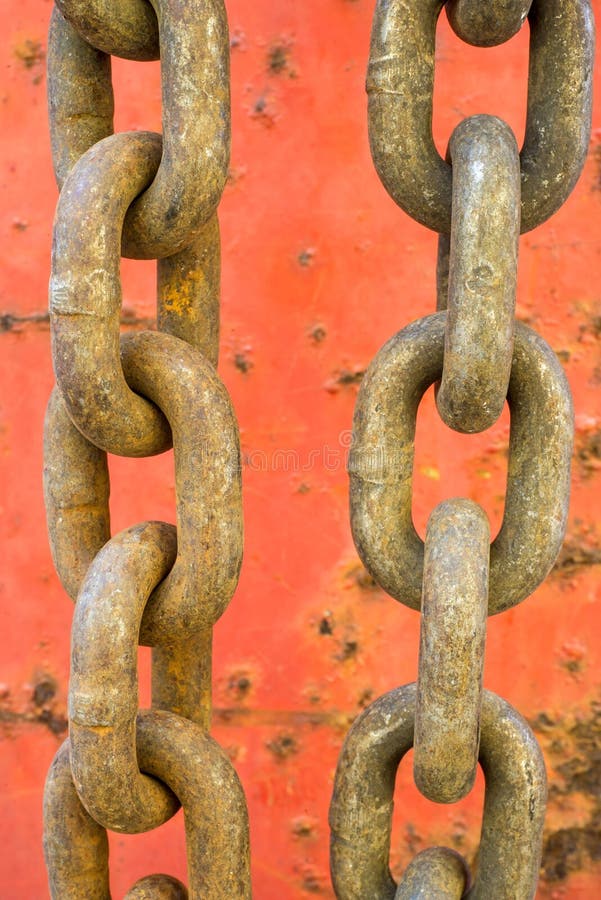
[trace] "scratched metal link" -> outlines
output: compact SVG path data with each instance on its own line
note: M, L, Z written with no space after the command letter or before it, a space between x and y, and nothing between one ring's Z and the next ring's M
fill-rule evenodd
M100 140L113 134L113 110L114 106L109 57L91 47L64 18L58 10L54 9L51 20L48 44L48 77L50 130L53 161L57 183L61 188L70 171L83 154ZM219 224L215 212L200 229L190 243L177 253L157 260L157 278L158 326L196 346L213 364L217 363L219 328L220 248Z
M330 857L334 886L338 900L394 900L397 888L389 869L389 859L395 777L402 758L411 749L413 742L416 686L412 684L394 690L379 698L364 711L351 727L339 758L329 816L331 832ZM541 852L546 796L546 773L540 749L527 723L507 702L486 690L483 697L479 759L485 776L485 799L477 869L472 887L467 895L472 900L532 900L535 891Z
M444 0L378 0L374 19L367 83L369 98L369 131L373 162L386 189L398 205L419 222L440 233L450 232L452 193L452 167L442 159L433 142L432 125L436 25ZM560 207L573 188L584 164L589 142L592 102L592 73L594 54L594 21L589 0L534 0L528 17L531 31L527 123L521 154L522 201L521 232L527 232L544 221Z
M443 847L427 848L417 855L408 866L396 890L395 900L460 900L469 886L469 870L463 858L454 851Z
M488 519L483 509L473 501L456 498L439 504L430 516L426 533L414 745L414 779L419 790L429 799L442 803L457 802L472 789L476 773L480 732L480 719L487 611L490 534Z
M141 879L129 890L125 896L125 900L187 900L188 896L187 888L177 879L170 876L162 875L146 876Z
M448 310L443 369L436 400L440 416L448 426L458 431L469 433L482 431L494 424L502 412L507 394L512 363L520 214L520 181L518 149L512 130L495 116L478 115L463 120L453 133L449 143L449 155L452 162L452 209L448 287Z
M229 45L227 22L223 0L158 0L157 9L161 34L161 66L163 110L163 128L159 154L160 165L143 191L128 206L125 217L122 252L124 256L136 258L160 258L172 255L191 242L215 211L227 179L230 145ZM77 124L77 111L87 119L94 115L96 101L106 111L97 128L107 127L111 100L110 73L103 54L79 48L76 57L59 49L50 51L49 85L54 155L61 161L70 156L73 163L76 151L70 149L76 137L82 142L87 123ZM102 79L91 90L88 79L95 69L102 69ZM55 13L53 33L65 34L65 25L57 24L63 17Z
M225 897L246 900L250 897L248 819L245 799L241 784L226 754L199 725L167 711L141 711L137 716L136 739L137 758L142 772L167 786L184 808L189 880L188 889L191 900L221 900ZM69 740L58 750L48 774L44 795L44 852L49 875L51 897L56 900L110 900L107 831L91 817L81 802L73 784L69 759ZM170 893L140 893L140 882L125 896L131 900L188 897L188 892L172 891L174 879L159 875L160 890L170 889Z
M195 898L250 898L248 819L244 794L229 760L210 737L213 626L231 599L241 566L242 536L239 435L229 396L216 373L219 335L220 239L216 210L227 175L230 139L228 31L223 0L123 0L62 0L52 14L48 55L49 110L53 162L61 194L54 233L50 305L54 365L58 383L46 410L44 488L52 555L62 582L76 603L72 647L72 678L69 695L70 739L57 754L46 786L44 844L52 898L110 900L106 827L131 834L156 827L184 806L189 888L165 873L141 878L126 895L129 900ZM136 457L160 452L174 444L177 528L161 523L136 524L110 539L108 451ZM113 135L112 53L135 59L161 59L163 135L142 132ZM157 332L120 336L120 255L157 259ZM152 646L152 712L137 713L137 644Z
M159 59L159 27L157 17L153 7L147 0L56 0L56 4L66 18L90 45L108 54L139 61L154 60Z
M96 821L104 827L122 833L137 833L159 827L180 808L176 798L161 782L140 773L135 753L138 700L137 652L141 618L150 593L169 572L175 559L177 542L175 529L161 523L143 523L117 535L103 547L89 568L77 601L72 627L71 668L68 703L71 769L75 786L83 804Z
M357 399L349 458L351 525L357 550L368 571L391 596L415 610L421 607L424 545L412 522L412 479L417 409L425 390L440 378L442 370L446 312L440 312L412 323L387 342L367 368ZM573 433L573 414L570 390L556 355L544 340L524 324L516 323L512 371L508 393L511 422L506 499L502 526L491 546L489 600L489 615L505 611L529 596L547 575L562 545L567 520Z
M527 17L534 0L489 0L485 3L480 0L447 0L445 7L448 19L455 33L464 41L475 46L490 47L505 43L519 31Z

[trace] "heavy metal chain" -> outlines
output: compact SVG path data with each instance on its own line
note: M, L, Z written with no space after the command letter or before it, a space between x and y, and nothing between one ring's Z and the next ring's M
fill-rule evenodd
M46 415L44 484L49 534L54 563L67 593L75 600L69 695L69 738L55 756L46 784L44 846L52 898L102 900L110 899L107 830L133 834L156 828L184 807L189 887L165 874L138 880L127 898L242 898L250 897L248 818L243 790L228 757L210 736L212 628L229 603L237 583L243 551L239 435L229 396L216 373L219 330L220 241L216 211L227 176L230 140L229 45L224 0L57 0L50 27L48 60L50 121L54 168L61 192L54 225L50 303L53 362L57 381ZM173 445L178 526L146 521L110 538L107 453L138 457L160 453ZM114 133L110 54L138 60L161 59L163 133ZM158 330L120 336L120 257L157 259ZM138 711L137 645L152 646L152 710Z
M540 863L547 780L541 752L527 723L508 703L482 687L486 617L511 608L532 593L548 573L558 553L566 529L574 416L568 384L552 349L537 333L514 320L519 233L535 228L562 205L578 179L586 154L590 132L594 23L588 0L449 0L445 7L453 30L469 43L488 47L508 40L529 17L530 56L526 134L520 154L510 128L495 116L477 115L462 121L452 134L445 162L438 153L431 137L436 24L445 0L377 0L367 81L371 153L383 184L397 204L419 222L439 233L438 312L412 323L388 341L369 366L357 399L349 464L352 531L359 555L374 578L393 598L422 613L417 683L398 688L378 699L353 723L339 760L330 810L332 877L338 900L407 900L411 898L477 898L481 900L526 900L534 896ZM491 545L487 515L479 505L461 497L443 502L430 515L424 544L412 524L412 475L416 416L423 392L437 382L437 407L445 423L459 432L480 432L496 422L507 399L511 416L507 488L502 528ZM426 797L440 803L456 802L471 790L479 761L485 776L485 805L476 872L449 848L432 848L416 856L397 886L389 869L393 791L398 764L413 746L415 784Z

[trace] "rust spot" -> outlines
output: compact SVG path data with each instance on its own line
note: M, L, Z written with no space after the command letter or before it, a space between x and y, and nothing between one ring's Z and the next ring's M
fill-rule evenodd
M596 861L601 860L601 827L588 826L561 829L549 835L544 843L542 874L543 879L550 882L564 881L571 873L585 868L589 860Z
M335 374L335 383L343 387L356 385L360 384L365 374L365 369L350 370L344 369Z
M303 482L299 486L296 492L302 495L309 493L311 489L309 484Z
M49 703L55 697L57 690L56 682L49 676L40 680L35 684L32 695L32 700L35 706L42 707Z
M35 65L43 62L45 58L45 52L42 43L38 40L30 39L26 39L14 48L14 53L17 59L19 59L26 69L32 69Z
M374 690L370 687L366 687L360 694L357 703L359 708L363 709L367 707L372 700L374 695Z
M58 688L55 678L48 674L37 674L33 680L29 695L22 709L17 709L8 686L3 684L0 699L0 725L9 730L11 726L17 726L21 724L39 724L48 728L55 736L62 736L67 732L68 722L62 709L58 708L57 694Z
M297 256L297 260L300 266L305 268L311 266L314 260L316 253L316 249L309 247L303 249L299 252Z
M572 575L583 567L601 564L601 550L593 534L582 531L576 534L569 535L565 540L552 572L557 575Z
M307 893L317 894L322 892L322 880L316 873L309 871L304 874L301 884L301 890Z
M43 330L49 327L49 317L48 313L35 313L30 315L22 316L16 315L8 312L0 313L0 333L14 331L19 332L23 330L23 326L31 325L38 326Z
M319 344L326 338L327 334L326 330L324 326L320 324L316 324L310 329L309 334L310 338L315 344Z
M22 232L26 231L29 227L29 223L27 221L19 219L14 219L12 225L12 227L17 231Z
M233 673L229 677L227 685L227 692L234 702L241 702L247 697L252 687L252 680L247 672L242 671Z
M358 642L353 639L345 639L342 644L340 652L337 656L338 660L345 661L356 656L358 652L359 648Z
M296 739L291 733L281 733L272 740L266 743L267 749L277 758L283 760L298 753L299 749Z
M263 125L269 128L275 124L276 118L276 113L265 94L261 94L255 101L251 109L251 117L258 119Z
M353 566L347 571L345 576L353 585L366 592L377 592L381 590L379 586L373 577L364 566L359 564Z
M601 469L601 429L600 430L590 431L577 434L575 453L581 475L585 478L589 477Z
M559 718L542 711L532 723L550 763L549 810L548 820L553 820L554 814L559 813L561 817L561 827L549 828L545 834L542 864L542 878L548 882L563 881L573 872L586 868L592 863L601 861L601 703L595 699L583 714L571 712ZM573 809L575 822L566 821Z
M317 832L317 822L313 819L307 816L300 816L300 817L293 819L291 825L291 832L295 838L304 839L309 839L315 837Z
M67 717L61 712L55 709L55 705L57 690L57 683L51 675L46 674L37 677L33 687L31 699L34 709L32 720L46 726L53 734L60 736L66 732L68 725Z
M578 641L566 642L562 647L559 662L562 667L571 674L575 676L582 672L586 665L587 648Z
M36 719L37 722L46 726L52 733L58 737L66 733L68 728L68 720L64 715L54 713L50 710L44 709L39 714Z
M300 889L303 893L316 894L323 893L326 888L327 879L313 866L307 863L303 863L295 865L295 871L300 878Z
M244 50L246 46L246 36L244 32L238 29L231 32L230 41L230 49L239 49Z
M234 364L237 369L244 374L247 374L253 366L252 361L242 352L237 352L234 357Z
M332 635L334 630L332 621L328 613L321 619L319 623L318 630L320 635Z
M279 43L269 48L267 56L267 63L268 69L271 74L282 74L288 68L289 62L290 48L283 44Z

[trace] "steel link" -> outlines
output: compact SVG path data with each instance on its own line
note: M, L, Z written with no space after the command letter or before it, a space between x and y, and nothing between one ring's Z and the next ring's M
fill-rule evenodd
M354 723L347 737L339 759L329 817L331 832L330 858L334 887L338 900L394 900L397 888L389 870L389 858L395 776L400 762L413 744L416 686L409 685L390 692L368 707ZM484 811L477 868L473 886L466 896L473 900L527 900L534 897L542 847L542 835L546 797L546 776L541 751L527 723L509 704L486 690L483 696L480 759L486 782Z
M70 747L68 739L61 746L55 756L47 776L44 793L44 853L49 879L49 888L51 900L111 900L108 864L108 842L106 830L91 817L82 804L75 789L71 772L69 754Z
M415 857L407 868L396 890L395 900L461 900L468 885L470 876L466 863L458 853L443 847L425 849Z
M455 33L466 42L475 46L490 47L504 43L513 37L521 28L528 15L533 0L489 0L485 4L480 0L446 0L445 7L448 19Z
M157 4L161 32L162 52L163 134L158 150L160 165L128 203L123 230L122 254L134 258L160 258L173 255L198 237L204 225L214 214L227 178L230 140L229 47L227 21L222 0L161 0ZM96 134L103 137L112 132L112 89L110 83L110 68L101 54L85 48L65 23L59 28L55 21L56 46L49 49L50 69L49 81L52 142L56 169L63 178ZM97 103L108 111L97 124L93 122ZM67 40L78 52L65 55ZM137 167L142 168L149 161L140 161ZM191 147L201 149L190 153Z
M494 424L501 413L506 399L512 362L520 214L520 181L518 148L511 129L497 117L480 115L463 120L452 133L449 146L453 169L453 190L448 291L448 310L443 369L437 397L437 406L443 420L450 428L467 433L482 431Z
M125 900L188 900L188 893L187 889L179 880L167 875L153 875L141 879L129 890L125 896Z
M159 27L156 14L151 3L146 0L56 0L57 5L65 17L90 45L108 54L139 61L155 60L159 58Z
M229 37L227 20L223 0L154 0L160 31L163 112L163 149L160 166L152 184L128 209L124 223L123 255L135 258L161 258L171 255L189 244L216 210L226 182L229 167L230 143Z
M167 712L150 711L138 713L137 742L140 768L169 786L179 799L184 810L190 900L251 900L248 816L244 793L237 775L226 754L213 739L192 722Z
M137 714L136 749L141 770L169 787L184 807L190 900L224 900L250 900L248 817L244 794L237 775L225 753L199 726L169 712L148 711ZM69 765L69 740L58 751L47 778L44 799L45 816L44 851L49 874L51 900L111 900L108 875L108 844L105 830L88 815L75 790Z
M49 121L53 164L55 176L60 189L73 166L90 147L113 133L114 98L112 85L110 57L89 45L65 19L56 6L51 15L48 39L48 55L47 62Z
M197 349L213 366L217 367L219 346L220 262L220 231L216 213L208 220L192 243L174 255L159 260L157 270L157 325L159 330L175 335Z
M455 803L471 790L476 774L480 733L480 720L488 596L490 530L487 516L482 508L470 500L456 499L439 504L428 520L425 545L420 646L416 704L413 771L415 783L424 796L439 803Z
M214 624L226 608L236 587L241 566L243 537L240 457L238 427L227 391L211 365L193 348L171 335L145 332L123 336L122 359L127 380L134 390L148 397L166 412L174 435L177 511L178 555L172 570L150 598L141 626L141 641L152 645L183 639Z
M419 402L426 389L441 377L446 313L442 312L414 322L387 342L366 370L357 401L349 459L351 523L355 543L361 559L374 578L392 597L417 610L421 604L424 546L412 523L411 510L415 423ZM553 565L563 539L568 511L571 455L573 442L573 413L569 386L556 356L548 344L527 326L516 323L514 354L508 396L511 424L506 501L502 527L491 546L489 600L489 614L496 614L517 604L534 591Z
M138 833L159 827L180 808L175 797L161 782L140 773L135 753L138 700L137 649L142 614L151 591L167 575L175 560L177 545L175 528L161 523L143 523L120 533L107 543L91 565L78 596L72 627L71 670L69 693L69 726L73 780L83 804L96 821L106 828L123 833Z
M141 132L111 136L94 145L76 164L63 185L55 217L50 288L50 317L55 374L72 420L89 440L106 451L128 456L145 456L161 452L172 446L171 433L166 419L149 401L134 394L125 382L119 357L119 315L121 306L120 249L123 217L130 202L151 182L160 160L160 140L156 135Z
M44 495L48 533L53 562L62 584L68 595L75 600L89 566L100 549L110 539L109 478L106 454L88 441L72 423L59 390L55 388L52 393L47 408L44 426Z
M385 188L398 205L419 222L440 233L450 232L452 196L452 170L439 154L432 138L432 118L436 23L444 0L378 0L373 26L368 78L370 142L374 163ZM526 232L542 223L563 204L580 174L588 147L591 117L594 23L589 0L534 0L529 16L531 35L526 134L521 153L522 202L521 231Z

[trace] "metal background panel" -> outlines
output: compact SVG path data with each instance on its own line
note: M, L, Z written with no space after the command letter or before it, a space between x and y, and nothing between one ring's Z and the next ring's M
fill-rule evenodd
M416 677L419 615L397 604L376 588L356 557L350 532L345 461L356 391L367 363L389 335L435 308L436 237L400 211L382 188L370 159L364 86L373 3L366 0L228 0L232 55L233 162L220 211L223 247L221 374L232 397L241 428L246 542L241 580L233 602L215 629L215 735L234 761L249 802L254 894L260 900L329 896L327 811L336 761L348 724L371 699ZM47 768L65 732L71 604L55 577L47 541L42 496L42 419L53 381L46 304L51 228L56 197L47 129L44 64L50 3L44 0L4 0L0 96L4 137L0 149L0 548L0 741L0 895L11 900L47 896L41 839L41 795ZM562 358L574 395L577 427L572 502L566 543L553 573L535 595L518 607L489 620L484 684L508 699L530 720L545 752L551 787L539 897L578 899L601 894L601 528L599 510L601 479L601 114L598 67L592 143L582 179L563 209L520 241L517 316L537 329ZM507 44L491 49L470 48L453 35L443 15L438 30L434 135L442 154L452 129L464 116L485 112L505 118L522 141L526 101L527 27ZM481 502L491 517L493 536L501 523L509 416L481 435L459 436L440 423L430 391L418 416L414 514L422 537L429 512L442 499L460 494ZM481 777L469 798L449 807L430 804L413 787L410 759L399 770L392 852L393 872L400 873L415 853L440 841L474 858L483 797ZM113 533L144 518L174 518L174 467L169 455L145 460L110 459ZM158 831L136 837L111 836L111 874L116 897L152 867L185 878L182 814ZM159 64L114 60L117 130L160 128ZM154 311L154 263L124 260L124 330L147 328ZM148 653L142 651L142 702L148 703Z

